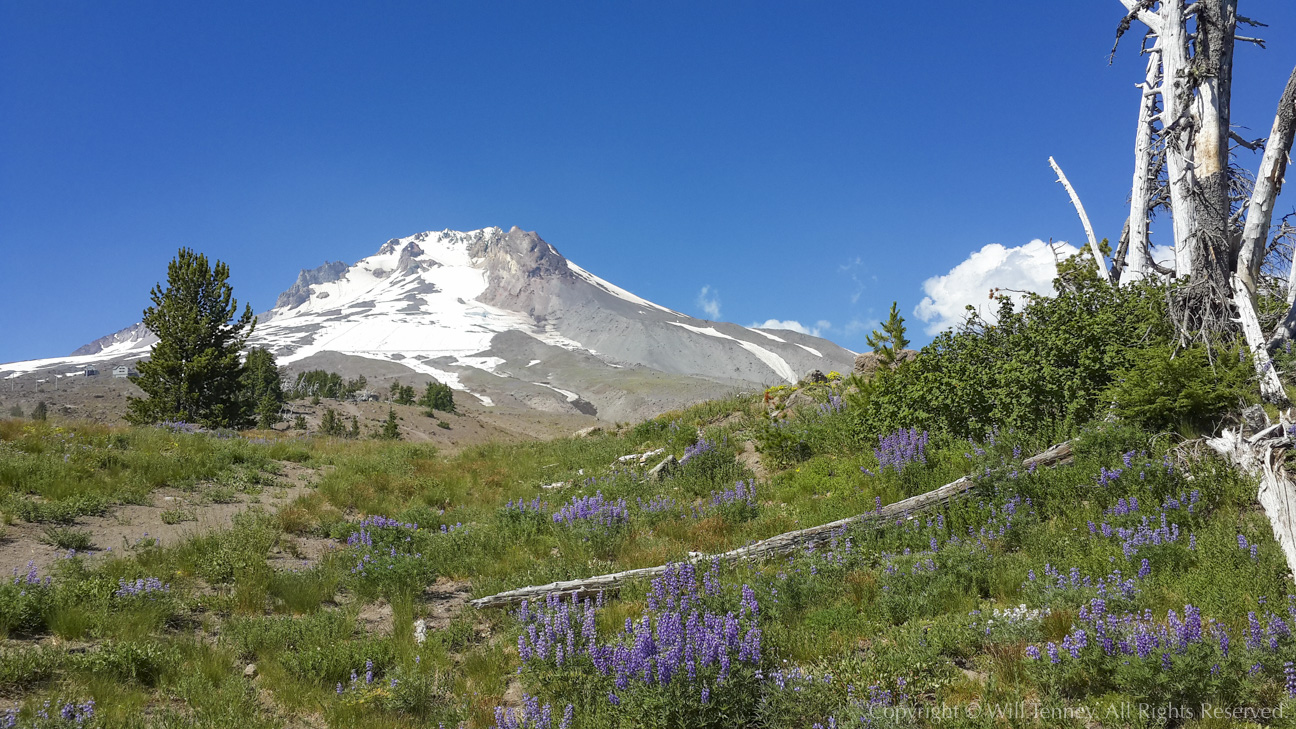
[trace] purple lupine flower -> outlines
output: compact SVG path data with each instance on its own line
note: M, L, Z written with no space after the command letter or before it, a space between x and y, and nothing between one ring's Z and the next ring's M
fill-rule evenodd
M915 463L926 464L926 450L929 440L929 433L925 431L919 432L917 428L906 429L902 428L889 435L879 437L879 446L873 450L879 465L879 471L883 471L889 466L897 473L901 473L906 466Z
M621 498L614 502L606 500L600 490L593 496L575 497L552 516L554 522L572 526L580 522L610 528L629 522L629 515L625 500Z

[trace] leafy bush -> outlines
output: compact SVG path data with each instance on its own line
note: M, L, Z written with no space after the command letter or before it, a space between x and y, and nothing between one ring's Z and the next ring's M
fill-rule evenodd
M45 624L44 615L48 607L52 593L49 577L40 578L34 565L29 563L26 574L13 576L12 581L0 583L0 636L30 635L41 631Z
M62 526L53 526L46 528L42 536L42 541L52 546L66 550L86 551L93 547L93 539L88 531Z
M1167 430L1182 427L1211 430L1220 417L1232 408L1256 400L1251 383L1254 373L1250 357L1238 347L1215 352L1214 363L1205 346L1197 345L1175 352L1169 345L1148 348L1133 364L1123 371L1107 392L1117 414L1128 421L1150 430Z
M1114 288L1098 280L1082 281L1053 297L1032 297L1019 312L1009 298L1002 298L994 325L973 318L963 330L942 332L915 359L892 370L884 368L876 374L869 389L857 396L860 405L849 409L862 440L903 427L918 427L962 437L979 435L995 427L1014 428L1040 434L1077 428L1105 408L1104 392L1116 375L1133 365L1147 348L1167 344L1173 329L1164 313L1165 289L1150 282Z

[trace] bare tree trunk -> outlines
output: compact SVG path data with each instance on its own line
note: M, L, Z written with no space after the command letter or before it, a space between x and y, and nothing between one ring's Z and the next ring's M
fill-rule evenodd
M1195 55L1192 60L1192 70L1198 78L1192 106L1194 124L1192 162L1196 183L1198 227L1200 237L1201 269L1193 274L1218 284L1228 281L1235 257L1233 233L1230 229L1229 162L1231 85L1237 0L1198 0L1196 7Z
M1290 571L1296 571L1296 485L1284 467L1285 456L1292 443L1281 431L1286 427L1285 423L1274 427L1279 430L1277 439L1266 439L1267 431L1245 440L1240 431L1225 430L1220 437L1205 440L1209 446L1231 460L1237 466L1259 480L1257 497L1272 527L1276 541L1280 544Z
M714 558L727 562L767 559L828 542L847 527L860 526L883 528L913 518L913 514L939 507L972 494L977 484L975 478L965 476L937 489L887 505L876 511L804 529L786 533L717 555L692 555L690 561L709 561ZM478 609L513 605L550 594L581 596L590 593L618 590L623 583L660 576L669 565L661 565L579 579L520 588L472 600L471 604ZM1024 460L1019 468L1023 470L1069 463L1073 457L1073 441L1066 441Z
M1270 135L1266 141L1265 149L1248 206L1246 221L1241 240L1237 271L1248 291L1255 294L1271 226L1275 202L1281 190L1296 127L1296 69L1294 69L1281 96Z
M1260 388L1263 399L1268 402L1284 406L1288 402L1285 390L1279 378L1260 327L1252 296L1246 289L1239 276L1234 275L1232 279L1233 291L1233 301L1238 313L1237 323L1241 326L1245 340L1251 350L1255 367L1260 383Z
M1156 93L1161 77L1160 40L1150 49L1145 81L1140 87L1142 94L1135 145L1135 168L1131 194L1130 213L1127 223L1129 232L1128 263L1128 280L1137 280L1152 272L1151 257L1149 245L1149 219L1148 212L1150 207L1153 124L1157 106Z
M1164 0L1159 13L1163 71L1161 90L1163 101L1161 123L1164 137L1168 182L1171 204L1176 274L1182 278L1191 275L1201 257L1191 160L1191 120L1188 108L1192 97L1189 74L1190 66L1183 0Z
M1058 176L1058 180L1066 189L1083 225L1087 237L1091 252L1104 279L1110 279L1110 273L1105 259L1097 241L1087 214L1078 196L1054 158L1050 156L1049 163Z

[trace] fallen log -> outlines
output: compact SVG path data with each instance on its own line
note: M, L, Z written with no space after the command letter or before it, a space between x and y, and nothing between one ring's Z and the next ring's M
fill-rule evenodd
M1207 445L1231 461L1235 466L1259 480L1257 497L1271 525L1275 537L1282 549L1290 571L1296 574L1296 484L1283 466L1287 452L1293 444L1293 439L1286 434L1286 423L1282 423L1268 427L1247 439L1240 430L1225 429L1220 437L1204 439Z
M717 558L726 562L764 559L829 542L841 529L850 526L880 527L900 519L911 518L913 514L939 507L965 496L977 486L973 477L965 476L937 489L884 506L878 510L779 535L726 552L713 555L698 555L690 561L707 562ZM472 600L471 604L478 609L519 604L525 600L535 600L550 594L569 596L611 591L630 581L655 577L665 572L667 564L586 578L520 588ZM1019 468L1026 469L1063 463L1072 458L1072 441L1066 441L1023 461Z

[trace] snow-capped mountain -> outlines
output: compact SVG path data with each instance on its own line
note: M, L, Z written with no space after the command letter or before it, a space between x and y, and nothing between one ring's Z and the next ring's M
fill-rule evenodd
M375 254L349 266L339 262L304 271L269 311L261 314L250 344L270 348L281 365L298 370L318 367L364 373L368 362L386 377L412 382L432 377L473 396L485 406L517 404L547 410L572 409L610 419L640 416L732 390L788 382L813 369L850 371L854 354L830 342L791 331L753 329L734 324L699 320L638 297L568 261L535 233L488 228L469 232L427 232L386 242ZM0 376L79 364L145 357L156 338L140 323L77 349L73 357L0 365Z

